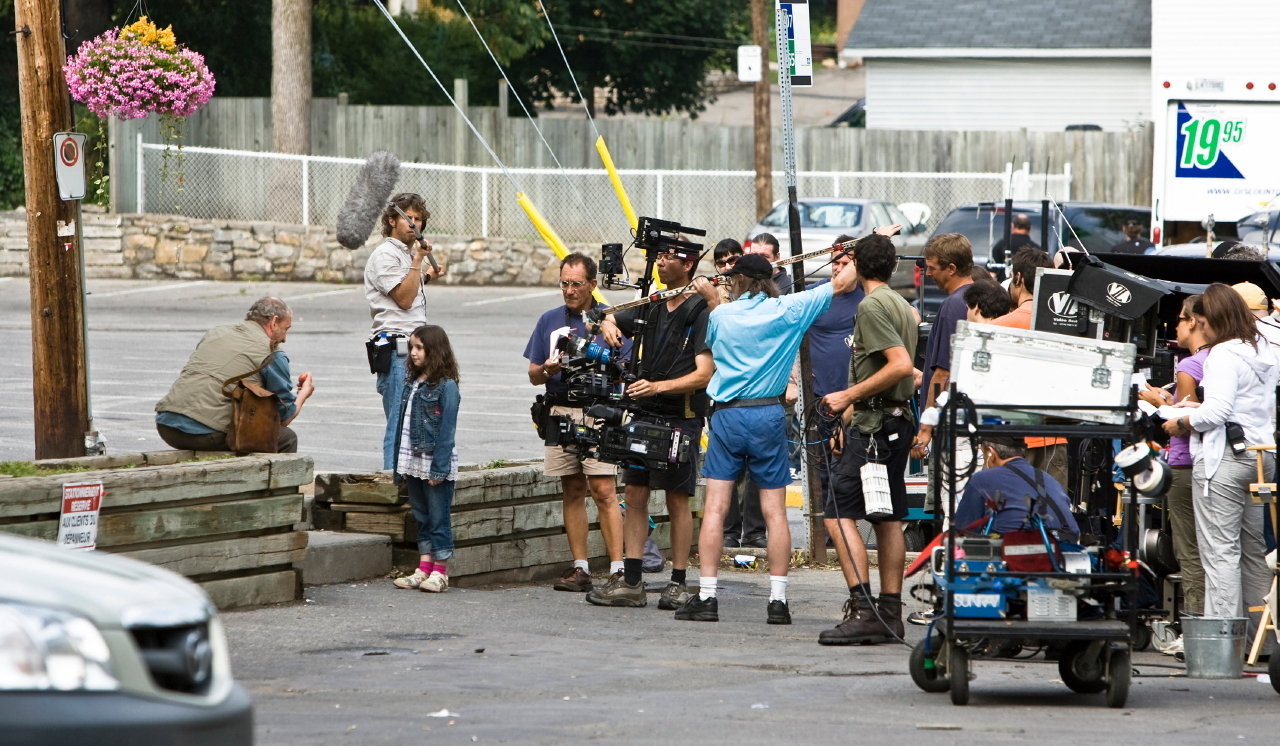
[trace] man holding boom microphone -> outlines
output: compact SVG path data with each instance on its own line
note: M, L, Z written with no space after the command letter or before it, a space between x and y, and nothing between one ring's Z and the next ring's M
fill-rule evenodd
M370 254L364 273L365 296L370 306L372 332L367 347L370 369L377 375L376 388L382 398L387 423L383 440L383 469L394 468L394 446L399 424L393 415L398 409L405 380L408 355L408 335L426 322L425 285L445 272L433 264L423 265L432 248L428 241L417 239L430 214L421 195L411 193L402 193L392 197L382 212L380 223L385 241Z

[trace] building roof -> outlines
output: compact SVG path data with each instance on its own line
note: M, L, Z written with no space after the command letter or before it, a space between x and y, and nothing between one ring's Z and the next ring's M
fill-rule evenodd
M847 41L843 54L856 57L897 56L920 57L962 56L1074 56L1085 54L1092 56L1149 56L1151 41L1151 0L867 0Z

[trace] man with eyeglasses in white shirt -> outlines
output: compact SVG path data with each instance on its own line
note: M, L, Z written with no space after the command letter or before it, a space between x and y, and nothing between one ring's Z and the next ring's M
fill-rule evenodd
M563 517L573 565L562 574L553 586L555 590L584 593L593 589L588 562L588 540L589 524L585 501L588 491L596 504L601 533L610 559L610 575L623 572L623 521L617 498L616 466L569 452L563 447L547 445L544 454L544 474L560 477L563 491ZM545 312L539 319L524 351L530 384L545 387L545 402L550 408L550 415L567 415L577 422L591 424L580 407L569 406L566 396L568 387L561 377L562 360L552 340L562 335L566 327L578 338L588 337L584 313L599 308L593 296L596 286L596 262L585 254L572 253L561 261L559 282L565 304ZM594 343L608 345L600 335L595 335Z

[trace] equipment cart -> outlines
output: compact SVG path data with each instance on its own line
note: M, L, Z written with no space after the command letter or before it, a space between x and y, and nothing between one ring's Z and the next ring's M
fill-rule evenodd
M1109 707L1125 705L1131 678L1130 647L1137 624L1138 567L1131 530L1118 530L1119 536L1104 536L1091 546L1056 542L1040 524L1038 540L1012 545L1013 537L965 537L951 521L943 544L935 548L929 566L933 575L935 612L924 639L912 651L908 667L914 683L926 692L948 692L955 706L968 703L972 660L1040 657L1057 661L1060 677L1076 693L1105 693ZM1094 422L1061 425L981 424L974 402L953 384L935 432L948 444L956 435L969 438L975 450L982 435L1082 437L1132 439L1133 397L1127 407L1035 406L1039 412L1095 410ZM943 468L934 483L935 504L948 504L948 515L956 515L956 473L940 463L943 454L936 453L934 462ZM1043 552L1051 569L1041 572L1016 571L1009 566L1025 567L1019 558ZM1132 527L1136 493L1130 489L1123 509L1129 519L1122 525ZM1026 410L1026 404L983 404L980 409Z

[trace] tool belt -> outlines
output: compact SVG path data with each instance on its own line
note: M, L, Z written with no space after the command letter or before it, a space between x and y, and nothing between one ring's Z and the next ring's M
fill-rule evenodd
M886 398L878 396L874 396L867 398L854 401L854 406L856 411L878 411L892 413L894 409L910 410L910 402L890 400Z
M775 396L771 397L742 399L737 399L725 402L720 402L712 401L710 407L710 412L725 409L744 407L769 406L775 404L780 405L784 404L784 396Z

